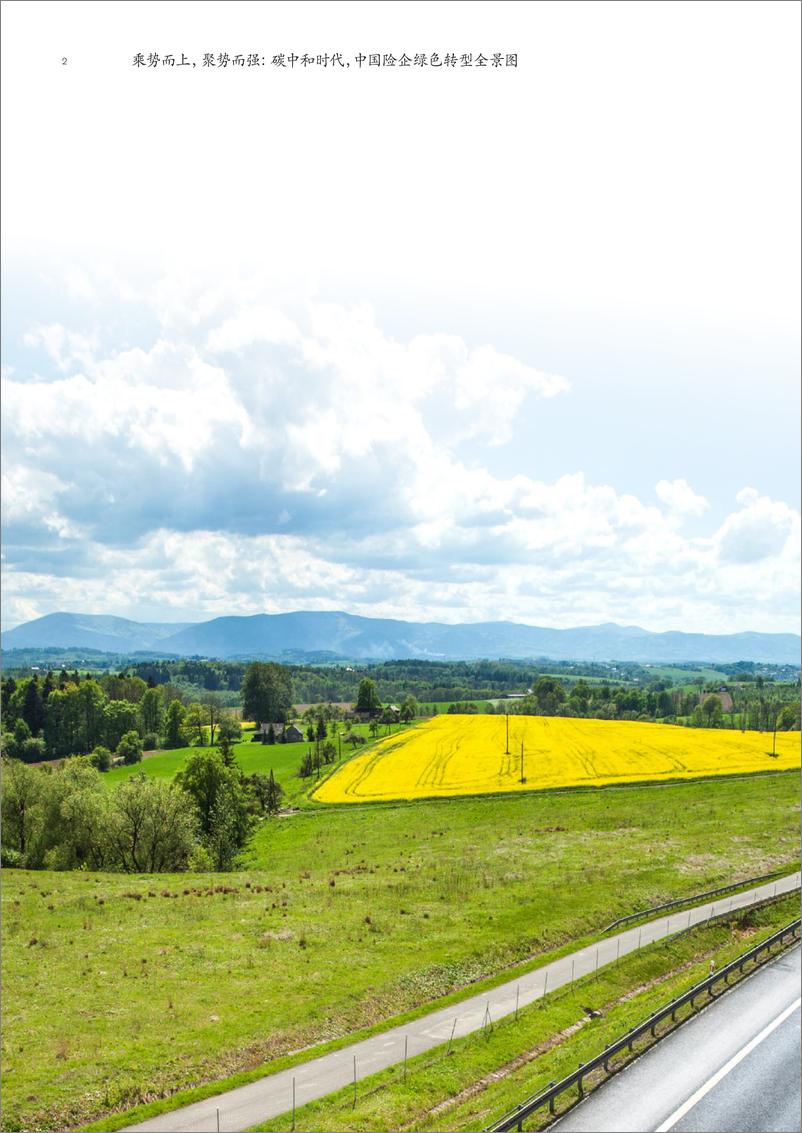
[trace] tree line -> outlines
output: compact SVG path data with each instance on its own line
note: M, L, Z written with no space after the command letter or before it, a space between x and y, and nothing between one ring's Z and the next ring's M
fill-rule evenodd
M213 693L205 694L202 701L187 704L181 691L170 685L151 687L141 678L127 674L107 674L97 678L64 671L25 678L4 678L0 684L0 704L3 710L0 743L3 754L29 763L92 753L98 770L106 770L114 757L126 763L138 762L144 750L205 745L223 737L230 743L241 737L241 725Z
M87 757L70 757L57 766L32 767L17 760L4 760L2 780L2 865L33 869L85 869L143 873L184 871L208 872L233 869L259 817L277 813L283 792L271 772L245 777L234 761L218 750L194 752L171 783L137 773L113 788L104 787L99 773Z

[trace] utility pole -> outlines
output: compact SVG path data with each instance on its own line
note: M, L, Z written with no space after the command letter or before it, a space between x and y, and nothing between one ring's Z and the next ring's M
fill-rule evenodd
M509 745L509 711L507 710L505 711L506 731L506 749L505 754L510 754Z
M524 743L522 739L521 744L521 756L520 779L521 783L525 783L524 768Z

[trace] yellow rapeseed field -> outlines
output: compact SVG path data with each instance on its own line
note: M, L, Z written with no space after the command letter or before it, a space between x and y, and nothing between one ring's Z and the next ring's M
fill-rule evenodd
M488 715L443 715L385 739L348 761L320 786L313 797L325 803L357 802L459 795L686 778L794 768L799 766L800 732L777 733L775 758L771 756L772 734L715 729L699 729L649 723L523 716L509 716L509 754L506 749L505 717ZM521 773L523 744L523 783Z

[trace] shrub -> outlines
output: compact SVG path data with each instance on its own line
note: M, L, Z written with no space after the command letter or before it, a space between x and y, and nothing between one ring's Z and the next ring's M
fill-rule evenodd
M32 763L39 762L46 759L46 748L45 741L41 738L29 738L22 741L22 743L16 746L16 754L18 758L27 763Z
M137 732L132 730L124 734L119 743L115 754L122 759L125 764L133 764L141 761L143 749L142 742Z
M90 754L89 759L93 767L102 772L109 771L111 764L111 751L106 747L98 744Z
M153 732L147 732L144 736L142 741L143 749L147 751L151 751L159 748L160 744L159 736Z

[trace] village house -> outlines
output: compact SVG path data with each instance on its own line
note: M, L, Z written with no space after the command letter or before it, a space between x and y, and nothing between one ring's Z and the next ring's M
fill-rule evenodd
M275 743L291 743L304 741L304 733L294 724L272 723L260 723L254 732L254 740L264 743L269 743L268 736L272 727Z

